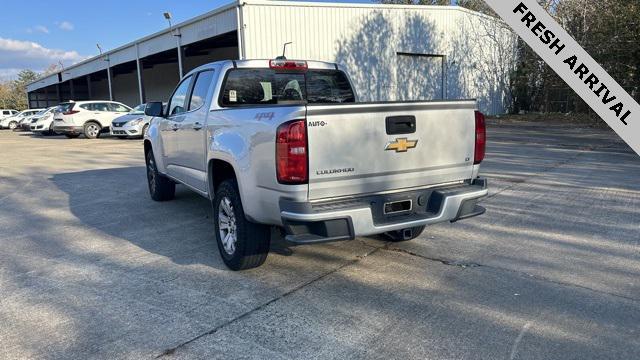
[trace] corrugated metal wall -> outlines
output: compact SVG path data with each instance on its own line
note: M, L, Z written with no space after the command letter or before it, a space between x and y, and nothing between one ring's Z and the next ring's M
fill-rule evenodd
M515 58L508 59L498 47L512 48L513 34L500 26L498 21L455 7L425 6L392 7L381 5L300 3L287 2L249 1L242 8L245 58L272 58L280 54L284 42L294 42L287 48L287 56L291 58L310 59L337 62L347 67L361 99L366 101L406 99L410 98L426 100L441 98L443 92L446 99L477 98L481 109L488 114L500 114L506 112L505 103L509 72L504 70L505 64L497 64L498 60L512 63ZM422 78L416 78L416 69L407 67L408 63L420 65ZM418 58L407 60L413 54Z

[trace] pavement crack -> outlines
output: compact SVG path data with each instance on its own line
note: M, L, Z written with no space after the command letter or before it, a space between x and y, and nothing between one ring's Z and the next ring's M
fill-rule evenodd
M240 321L278 301L287 297L306 287L324 279L329 276L349 266L353 265L370 256L382 249L377 247L370 247L370 250L364 254L355 256L355 258L350 260L335 268L319 276L301 284L264 303L245 312L213 328L173 347L165 350L159 355L155 357L157 359L173 355L178 350L204 337L214 334L228 326Z
M425 260L436 262L449 266L453 266L463 268L472 268L485 266L480 264L471 262L463 262L431 257L425 256L411 251L399 248L385 246L387 247L380 248L387 251L397 252L407 254L413 256L418 257Z

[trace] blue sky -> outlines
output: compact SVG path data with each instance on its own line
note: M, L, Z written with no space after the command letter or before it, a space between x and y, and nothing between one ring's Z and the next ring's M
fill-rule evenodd
M12 78L20 69L26 68L41 71L61 60L67 66L98 53L96 43L100 44L104 50L109 50L167 27L167 23L163 16L163 12L168 11L172 13L175 24L214 9L231 1L225 0L135 0L80 1L8 0L3 3L3 19L0 23L0 79ZM369 0L350 0L347 2L372 2Z

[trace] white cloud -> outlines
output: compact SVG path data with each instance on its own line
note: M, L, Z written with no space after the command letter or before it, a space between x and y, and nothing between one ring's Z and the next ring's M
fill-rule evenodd
M70 23L72 22L65 21L61 21L63 22L57 23L58 26L61 30L70 31L74 30L74 24Z
M39 32L46 34L49 34L50 32L48 28L42 25L38 25L33 28L34 31Z
M16 79L19 72L24 69L10 68L0 68L0 82L8 80L12 80Z
M50 49L34 42L0 38L0 74L11 69L31 69L35 71L42 71L52 64L57 64L60 60L67 66L82 61L88 57L80 55L77 51L70 51L58 49Z

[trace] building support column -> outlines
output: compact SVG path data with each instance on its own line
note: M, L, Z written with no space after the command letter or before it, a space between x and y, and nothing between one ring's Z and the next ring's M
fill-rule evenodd
M112 87L112 79L110 67L108 64L106 71L107 70L108 87L109 91L109 97L110 101L112 101L114 100Z
M145 98L144 88L143 81L142 66L139 53L139 46L137 42L135 46L136 48L136 58L137 74L139 94L140 104L146 103Z
M172 35L176 37L177 50L178 56L178 60L179 74L180 80L182 79L184 74L183 71L183 53L181 43L181 35L180 30L178 27L176 30L176 34Z
M60 88L60 83L57 83L56 86L56 94L58 102L58 103L62 103L63 102L62 100Z
M70 86L71 100L76 100L75 93L75 91L73 79L69 79Z
M91 76L89 73L86 77L87 84L87 88L88 100L92 100L93 99L92 95L91 84Z

